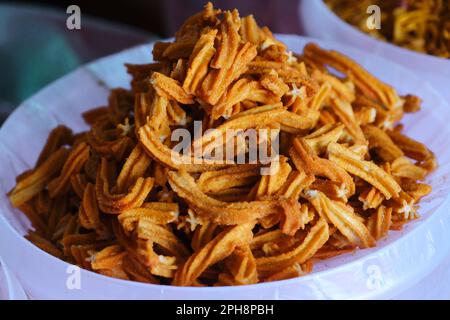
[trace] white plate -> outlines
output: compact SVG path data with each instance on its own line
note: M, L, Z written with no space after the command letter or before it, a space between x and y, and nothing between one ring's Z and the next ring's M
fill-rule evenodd
M138 63L149 63L151 55L151 45L140 46L103 59L79 69L50 85L25 102L13 113L0 130L0 254L31 296L40 299L56 298L65 299L238 299L297 299L340 298L344 299L389 298L415 284L436 266L448 252L450 245L450 216L447 209L449 190L446 182L450 172L450 152L446 146L450 145L450 130L447 125L450 120L450 111L445 102L429 84L402 67L373 55L335 43L316 41L323 47L338 50L352 57L377 76L395 86L402 94L412 92L422 97L424 101L423 112L406 116L407 133L425 142L437 155L441 167L427 179L434 187L433 193L423 201L420 211L422 218L409 224L402 232L392 232L387 240L381 241L378 247L331 259L318 264L312 274L299 278L269 283L237 287L197 288L186 288L146 284L110 278L81 269L81 289L68 289L67 282L73 280L73 272L68 264L42 251L22 237L30 224L19 211L12 208L4 194L14 186L14 176L33 165L49 131L60 122L78 130L85 129L80 112L106 103L108 91L107 87L128 86L129 78L123 66L123 62ZM301 52L304 45L313 39L285 35L277 36L296 52Z
M305 35L320 39L334 41L350 45L364 50L398 63L413 70L431 82L435 88L439 90L449 102L450 100L450 60L412 51L389 43L378 40L362 32L344 21L328 8L322 0L301 0L298 8L300 25Z

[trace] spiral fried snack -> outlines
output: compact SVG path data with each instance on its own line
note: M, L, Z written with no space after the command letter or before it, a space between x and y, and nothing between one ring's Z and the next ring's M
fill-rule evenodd
M339 16L347 22L374 37L416 51L444 58L450 58L450 5L448 1L444 0L411 0L393 1L371 0L362 0L357 2L349 0L324 0L327 5ZM381 10L381 29L370 29L367 24L368 15L367 8L373 5L378 5Z
M82 115L91 130L74 135L70 129L60 125L51 132L34 168L18 176L16 186L9 194L10 202L28 217L34 228L26 237L41 249L68 262L108 276L149 283L185 286L210 286L243 285L292 278L311 272L316 261L376 245L376 241L388 235L389 230L398 230L407 222L418 217L418 201L432 191L431 187L421 181L437 166L434 155L425 145L404 135L398 122L405 113L420 110L420 99L412 95L399 96L394 88L384 83L342 54L309 44L302 55L294 55L265 28L260 28L252 16L240 18L237 10L221 12L208 3L203 11L188 19L176 34L174 42L156 43L153 49L154 63L126 66L132 77L131 90L113 89L107 105L86 112ZM253 144L271 154L268 159L251 157ZM195 136L179 148L180 132ZM255 136L228 135L232 131L255 132ZM328 67L340 71L341 77L329 72ZM201 129L195 132L196 123L201 121ZM231 149L233 157L226 157Z

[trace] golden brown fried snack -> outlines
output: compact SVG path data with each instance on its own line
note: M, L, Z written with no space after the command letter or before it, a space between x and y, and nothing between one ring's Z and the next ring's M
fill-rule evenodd
M102 157L101 161L100 168L97 174L96 185L96 191L98 203L101 210L106 213L112 213L117 214L125 210L136 208L142 205L153 186L153 178L148 177L146 178L139 177L126 194L111 194L109 183L111 169L106 159Z
M181 171L175 172L173 171L168 174L169 182L173 190L181 197L191 205L195 212L202 217L206 216L211 221L218 224L227 225L231 225L254 222L268 215L279 213L280 209L280 200L274 200L229 203L227 203L216 200L204 194L195 183L194 179L186 171Z
M222 260L230 255L236 247L249 244L253 236L251 231L253 224L242 224L233 227L229 227L223 231L190 257L177 271L174 278L173 283L175 285L185 286L192 285L197 278L210 266L217 262Z
M52 131L34 167L18 175L15 188L8 194L12 205L22 211L34 228L27 236L37 247L68 262L104 275L146 283L197 286L245 285L302 276L312 271L316 261L374 246L378 240L387 236L389 230L399 230L409 221L418 217L419 200L431 192L431 186L422 181L437 165L435 156L425 145L404 135L399 122L406 113L419 110L421 101L413 95L399 96L395 90L342 54L309 44L301 55L293 54L264 27L260 28L252 16L240 18L237 10L221 12L208 3L202 11L187 20L176 34L173 42L155 44L153 50L154 63L126 66L131 78L131 89L112 89L106 106L97 107L82 114L90 130L74 134L62 125ZM190 138L180 143L179 136ZM342 72L338 77L332 68ZM256 148L258 157L251 154Z
M357 176L366 181L375 187L381 192L382 192L387 199L397 196L401 190L401 188L392 176L387 173L377 165L370 161L361 160L357 154L338 144L334 143L330 143L328 146L328 156L330 160L348 172Z
M67 149L62 148L55 152L45 161L29 174L18 182L13 190L9 194L9 198L14 207L18 207L32 198L45 188L45 187L55 174L57 174L64 163L69 153Z
M326 195L319 191L315 190L309 190L304 195L311 203L322 217L333 224L351 243L363 248L374 246L375 242L366 227L362 222L362 220L359 216L355 214L352 208L340 202L329 199Z
M304 263L310 258L325 244L329 237L328 223L324 219L320 219L311 229L304 240L296 247L292 250L288 252L273 256L257 258L256 261L258 273L263 277L277 272L281 269L294 265L296 263Z
M90 147L86 143L82 142L75 146L69 154L67 160L62 168L60 176L56 178L49 182L48 187L49 194L51 198L55 197L66 192L70 184L70 177L71 175L79 173L82 167L88 159L90 150Z
M449 13L450 7L448 1L420 0L394 1L370 0L364 0L356 2L349 0L325 0L326 4L338 15L347 22L355 26L361 30L378 39L391 42L399 46L420 52L429 54L444 58L450 58L450 46L449 39L450 17ZM376 5L381 7L383 28L368 28L367 21L367 8L372 5Z

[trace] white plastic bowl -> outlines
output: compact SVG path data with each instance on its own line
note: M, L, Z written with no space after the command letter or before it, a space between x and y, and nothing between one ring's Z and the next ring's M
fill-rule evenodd
M128 87L129 78L122 63L148 63L150 59L151 45L140 46L100 60L77 70L50 85L22 104L8 119L0 130L0 254L20 281L27 293L38 299L262 299L349 299L390 298L418 282L436 267L448 253L450 245L449 187L445 184L450 171L450 152L446 146L450 145L450 130L447 126L450 116L450 110L440 95L426 82L402 67L376 56L335 43L316 41L321 46L338 50L354 58L374 74L398 88L401 93L413 92L425 99L423 112L407 116L406 123L409 134L427 143L436 154L441 165L428 179L434 188L432 195L424 200L420 211L422 218L411 223L402 232L392 232L387 240L381 241L376 248L362 250L317 264L313 273L299 278L269 283L237 287L195 288L154 285L114 279L81 269L81 289L69 289L66 284L71 272L70 265L42 251L22 237L30 225L23 214L11 207L5 193L13 187L15 176L33 165L49 131L60 122L78 130L86 128L80 116L81 111L107 103L108 88L120 86ZM285 35L277 36L295 52L301 52L304 45L313 39Z
M0 300L27 300L28 298L19 282L13 274L12 274L0 256Z
M298 9L300 25L305 35L319 39L328 40L350 45L398 63L412 70L432 83L434 87L440 91L449 102L450 100L450 60L412 51L389 43L378 40L364 33L347 23L330 10L322 0L300 0Z

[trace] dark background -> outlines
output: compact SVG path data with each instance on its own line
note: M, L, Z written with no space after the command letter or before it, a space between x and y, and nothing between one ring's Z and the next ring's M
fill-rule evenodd
M208 1L204 0L146 0L102 1L94 0L72 1L50 0L20 1L15 0L14 3L33 4L43 4L60 8L64 10L70 5L73 4L80 6L82 12L94 16L99 17L137 27L156 34L163 37L171 36L177 28L186 18L199 11L203 5ZM242 16L252 13L261 25L267 25L272 31L280 33L298 33L297 10L298 0L218 0L212 1L215 6L222 9L229 9L238 8Z
M153 41L158 38L171 37L186 18L201 10L207 1L203 0L145 0L101 1L97 0L65 1L61 0L9 1L0 1L0 69L3 75L0 79L0 124L18 105L51 82L72 71L82 65L99 58L142 43ZM239 8L241 16L253 14L261 26L267 26L275 33L299 33L299 23L297 17L298 0L218 0L213 2L216 7L223 9ZM67 7L74 4L79 6L81 11L81 30L68 30L66 26Z

